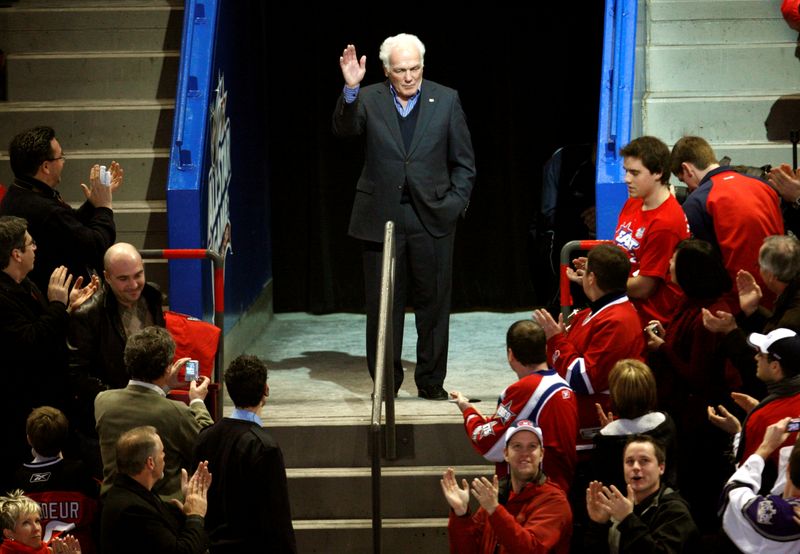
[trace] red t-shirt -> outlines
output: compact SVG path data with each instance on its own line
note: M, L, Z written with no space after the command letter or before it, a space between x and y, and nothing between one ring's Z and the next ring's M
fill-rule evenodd
M682 208L671 194L658 208L643 211L643 199L631 198L626 201L620 213L614 239L616 244L627 251L631 264L631 277L639 275L658 279L657 290L645 300L631 299L638 312L643 327L651 320L655 319L664 323L668 322L681 294L679 287L671 281L669 274L669 261L677 244L690 236L688 223Z

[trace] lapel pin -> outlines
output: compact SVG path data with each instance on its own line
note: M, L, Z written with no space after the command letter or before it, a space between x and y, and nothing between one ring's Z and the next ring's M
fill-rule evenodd
M434 98L430 98L428 99L429 103L431 103L435 102L435 99Z

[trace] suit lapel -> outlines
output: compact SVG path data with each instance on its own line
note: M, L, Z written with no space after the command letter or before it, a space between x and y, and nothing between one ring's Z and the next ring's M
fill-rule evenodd
M423 80L422 86L417 108L419 110L417 122L411 144L407 155L412 155L425 133L426 129L434 115L436 111L438 103L436 86L430 82Z
M384 87L378 88L378 94L380 97L378 100L379 112L384 119L391 135L402 152L405 153L405 147L397 118L398 116L393 97L389 88L388 80Z

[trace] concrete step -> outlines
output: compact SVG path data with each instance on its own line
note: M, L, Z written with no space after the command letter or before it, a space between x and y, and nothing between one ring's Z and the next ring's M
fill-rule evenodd
M179 57L179 50L132 52L121 51L24 53L9 54L7 58L7 88L8 100L17 101L79 99L175 98Z
M652 46L647 51L647 90L652 93L678 92L700 94L725 94L760 93L768 89L783 91L800 91L800 73L795 53L797 46L796 42L775 42L777 43L699 46L695 45L675 46Z
M756 166L761 166L767 164L775 166L785 163L791 164L792 160L792 148L791 143L785 142L777 142L773 143L722 143L712 144L716 154L719 157L729 156L734 164L740 164Z
M778 2L767 2L760 0L651 0L647 1L649 16L652 21L697 20L777 19L781 19Z
M165 201L169 160L169 149L127 150L70 151L62 175L62 180L58 190L67 202L82 202L84 198L80 183L88 183L89 170L94 163L109 165L112 160L116 160L123 167L125 178L123 186L116 191L114 197L114 202L139 200L158 201ZM0 183L9 184L14 180L7 152L0 152Z
M778 16L767 19L702 19L655 21L650 25L649 43L654 46L694 44L698 45L723 44L754 44L796 40L797 32L788 27L780 15L779 10L774 10L772 14Z
M270 421L267 428L281 446L284 454L286 467L301 468L369 467L371 463L369 429L366 422L362 425L326 424L282 426ZM474 466L486 464L485 460L473 448L461 424L430 422L426 423L399 423L397 436L398 458L392 461L385 460L381 463L386 467L431 466ZM324 448L308 448L309 444L324 445Z
M2 47L6 53L51 51L56 47L61 51L82 51L129 50L133 51L176 50L180 48L181 35L184 9L182 5L171 5L166 2L140 2L127 5L122 2L96 4L77 1L59 6L52 3L23 1L10 8L0 10L0 34L4 35Z
M307 554L319 553L324 554L369 554L373 553L371 519L350 520L344 519L293 521L298 551ZM448 551L447 526L447 517L442 518L408 519L384 519L381 537L381 553L386 554L430 554Z
M323 519L333 514L340 518L359 518L370 517L372 508L371 499L371 468L289 468L287 472L292 513L294 519ZM409 518L440 517L447 514L447 505L442 495L439 481L448 466L417 466L413 467L382 467L381 502L383 516L389 518ZM470 481L477 476L491 476L494 472L494 465L454 466L458 479L463 477Z
M658 94L650 94L644 99L643 124L646 129L658 130L657 136L669 144L676 142L680 137L688 134L702 136L711 143L724 142L760 142L770 140L789 140L789 127L800 128L800 95L706 96L678 96Z
M39 125L45 125L53 127L60 142L69 159L75 151L145 148L168 149L170 145L175 105L174 99L116 101L82 100L42 102L0 102L0 117L4 123L0 127L0 149L6 150L13 136L26 129Z
M166 205L166 201L115 201L114 206L114 217L117 230L117 241L130 243L139 248L155 249L168 247Z

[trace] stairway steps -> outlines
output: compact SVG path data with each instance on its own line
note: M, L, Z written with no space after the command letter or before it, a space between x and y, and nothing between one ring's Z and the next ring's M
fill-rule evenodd
M647 91L652 92L680 92L703 93L708 92L738 94L744 92L761 92L767 86L780 90L800 90L800 73L796 56L797 42L775 43L698 46L689 44L677 46L650 46L647 52Z
M12 54L7 55L7 72L15 77L8 79L7 90L8 100L53 100L87 98L121 99L130 98L174 98L176 89L179 58L179 50L144 52L59 52ZM42 86L42 82L52 82L58 86Z
M300 470L287 468L293 519L322 519L333 514L340 518L358 518L371 513L371 468L309 468ZM440 517L447 512L447 505L442 495L439 481L448 466L416 466L404 468L382 467L381 502L383 516L389 518L423 518ZM491 476L494 472L494 465L455 466L456 475L470 480L477 476Z
M41 52L49 50L55 45L63 51L108 50L176 50L180 48L180 34L183 18L183 6L172 6L165 2L160 5L151 2L145 5L122 5L118 0L113 3L106 2L102 5L82 6L71 5L43 7L27 2L16 5L13 9L0 10L0 29L8 29L8 35L3 42L2 48L7 52ZM113 20L113 30L109 29L109 23Z
M670 145L686 134L696 134L713 143L728 142L758 142L770 139L788 140L788 128L793 120L796 128L800 122L800 95L791 95L683 96L648 95L643 113L647 126L659 129L659 137Z
M174 99L152 100L127 100L107 100L60 101L46 102L0 102L0 115L5 123L0 128L0 149L5 150L15 134L25 129L40 125L46 125L54 128L57 136L68 157L80 150L116 150L133 151L145 148L166 148L170 146L175 104Z
M371 519L348 520L336 519L337 520L293 521L298 551L307 554L320 553L329 554L338 553L357 554L369 554L373 553ZM447 518L423 518L421 519L391 519L383 521L381 552L385 554L428 554L448 551L447 528Z

